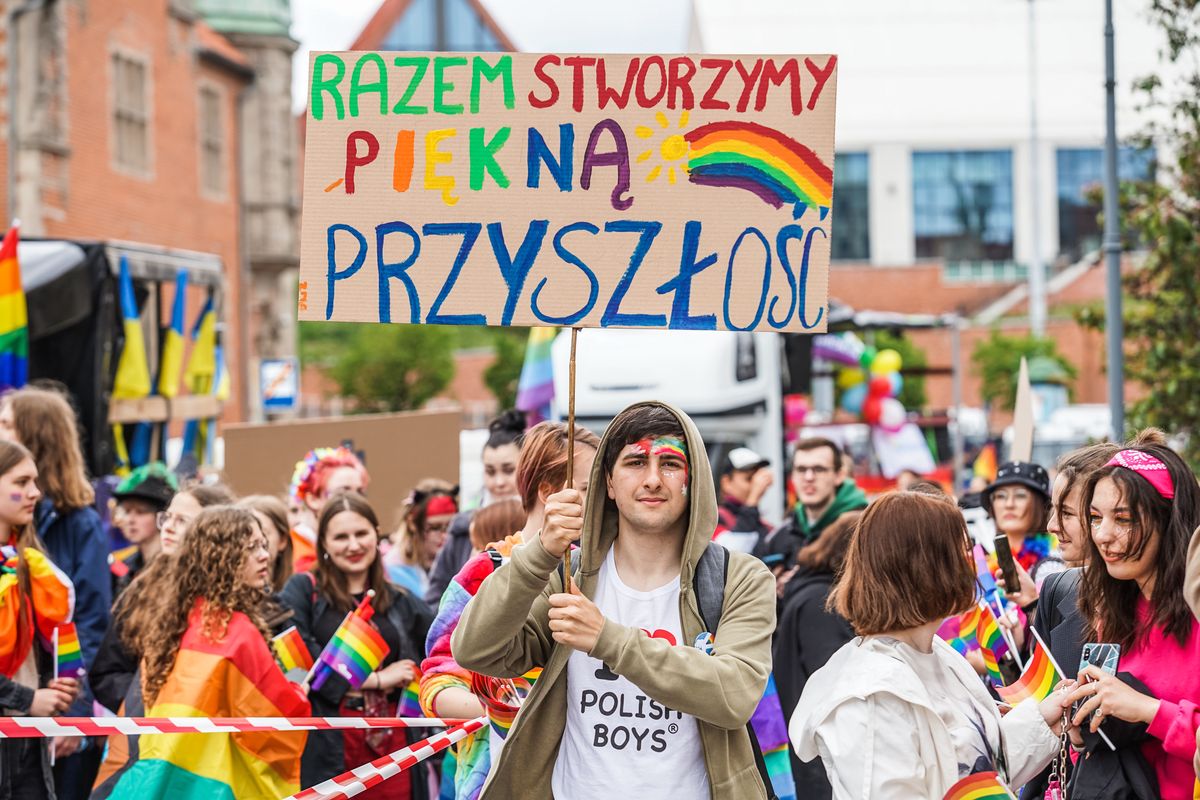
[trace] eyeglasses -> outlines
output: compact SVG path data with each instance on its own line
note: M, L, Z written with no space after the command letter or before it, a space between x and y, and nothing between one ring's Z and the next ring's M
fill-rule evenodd
M811 473L813 477L821 477L832 472L832 468L821 466L796 466L793 470L795 474L803 476L807 473Z
M189 525L193 518L169 512L159 512L156 516L156 521L159 528L163 528L169 523L173 522L180 527L185 527Z
M440 522L436 523L427 523L425 527L426 533L441 533L448 532L450 526L450 522Z
M993 502L1002 504L1010 501L1021 502L1029 500L1031 496L1030 491L1023 489L1017 489L1015 490L997 490L993 496Z

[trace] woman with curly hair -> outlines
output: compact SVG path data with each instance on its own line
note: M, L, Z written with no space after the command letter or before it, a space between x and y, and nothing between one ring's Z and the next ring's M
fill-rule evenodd
M251 511L222 506L201 511L167 570L154 620L137 633L136 643L143 656L143 690L149 716L254 717L307 716L311 712L302 688L287 681L272 654L260 606L270 578L270 561L266 538ZM306 738L303 732L151 734L140 737L140 759L120 776L110 798L137 798L171 796L177 800L226 795L244 800L286 797L299 791L299 758Z
M372 590L372 621L389 648L378 669L367 677L360 688L352 690L347 680L337 673L309 693L316 715L377 717L392 716L406 688L417 676L416 666L432 615L423 601L387 581L379 550L379 521L372 507L359 493L345 492L333 496L322 509L318 522L316 549L318 557L313 571L292 575L281 595L282 603L293 612L292 622L315 658L319 654L347 615ZM407 728L316 732L311 735L300 766L304 785L308 787L387 754L426 734L409 737ZM424 774L420 771L405 771L360 795L369 800L425 800L427 783L412 776Z
M51 609L34 606L35 598L47 595L33 592L33 585L49 578L65 588L46 559L32 523L36 505L42 493L36 482L38 472L29 451L16 443L0 440L0 715L47 716L63 714L80 691L75 678L55 678L50 656L40 647L33 644L40 616ZM49 758L51 739L0 739L0 798L55 798L55 793Z
M364 495L369 482L369 474L359 458L346 447L329 448L325 447L312 450L296 464L289 492L291 502L298 513L296 522L291 527L293 546L293 571L299 573L311 568L316 558L315 550L317 519L322 507L328 499L341 492L352 492Z
M112 579L109 571L107 538L101 519L93 507L94 493L85 469L75 412L63 393L42 388L24 387L0 398L0 437L23 444L32 454L38 469L38 484L43 494L35 513L35 527L46 548L46 553L73 583L78 613L75 621L85 666L91 667L108 624L112 595ZM76 736L56 739L56 778L59 794L70 798L83 797L99 764L99 751L80 753L79 758L70 758L90 741ZM84 690L70 711L75 716L91 715L91 695Z

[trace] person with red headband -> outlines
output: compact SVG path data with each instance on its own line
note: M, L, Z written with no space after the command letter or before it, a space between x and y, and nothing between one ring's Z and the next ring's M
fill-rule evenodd
M1091 791L1109 784L1114 768L1143 786L1127 797L1158 797L1164 800L1192 800L1195 780L1192 764L1200 713L1200 625L1183 598L1185 557L1193 531L1200 525L1200 487L1184 460L1164 444L1141 444L1117 452L1105 465L1088 476L1081 493L1080 512L1089 520L1088 565L1080 581L1079 598L1085 641L1120 644L1119 670L1114 677L1090 665L1078 673L1081 683L1063 703L1065 709L1078 700L1081 704L1072 717L1072 742L1089 753L1078 760L1071 784L1073 797L1111 796ZM1116 744L1114 754L1095 731L1102 730Z
M393 544L386 557L387 574L391 582L407 589L419 598L423 598L428 588L430 570L439 552L445 543L451 522L458 510L456 497L457 486L449 489L436 489L428 491L414 489L407 500L400 528L393 537Z

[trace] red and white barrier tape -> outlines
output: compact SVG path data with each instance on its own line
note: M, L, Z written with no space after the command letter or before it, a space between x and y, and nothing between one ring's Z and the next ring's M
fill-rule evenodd
M449 727L462 724L464 720L424 718L312 717L261 717L239 718L168 717L160 718L132 717L0 717L0 738L37 738L55 736L105 736L113 734L143 735L148 734L260 732L407 727L412 728Z
M394 776L400 772L424 760L484 727L487 722L487 717L479 717L401 749L295 794L285 800L339 800L352 797Z

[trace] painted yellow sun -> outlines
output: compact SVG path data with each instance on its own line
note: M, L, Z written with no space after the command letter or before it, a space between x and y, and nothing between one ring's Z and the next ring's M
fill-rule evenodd
M671 132L669 120L663 112L656 112L658 130L646 125L640 125L634 130L638 138L649 140L653 140L661 136L661 141L638 155L636 160L640 163L649 161L657 152L663 163L654 165L646 175L646 182L652 183L665 173L669 183L674 185L679 177L687 174L686 162L689 152L689 144L680 132ZM688 110L683 110L680 115L677 130L681 131L687 127L689 117ZM647 144L656 144L648 140Z

